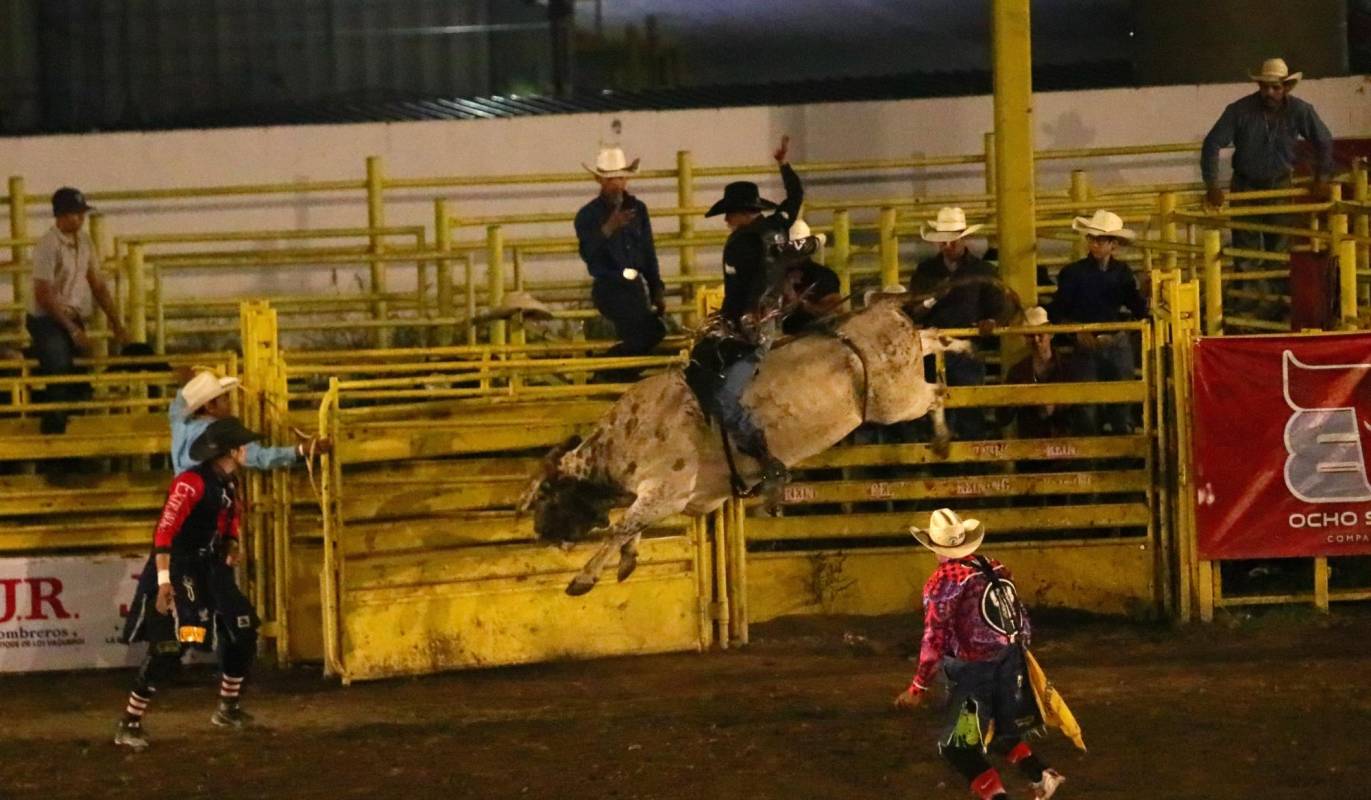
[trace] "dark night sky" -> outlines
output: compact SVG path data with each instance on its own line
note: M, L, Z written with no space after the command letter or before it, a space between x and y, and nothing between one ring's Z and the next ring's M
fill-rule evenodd
M848 75L875 75L946 70L987 69L990 61L990 0L602 0L605 25L612 30L655 13L665 38L683 47L689 83L730 83ZM1132 0L1033 0L1034 63L1062 65L1131 57ZM583 0L577 4L578 27L592 27L594 3Z

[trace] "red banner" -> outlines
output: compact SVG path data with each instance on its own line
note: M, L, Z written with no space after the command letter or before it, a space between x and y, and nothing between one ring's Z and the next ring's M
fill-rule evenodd
M1196 346L1194 362L1194 450L1198 552L1203 560L1371 554L1371 334L1203 338Z

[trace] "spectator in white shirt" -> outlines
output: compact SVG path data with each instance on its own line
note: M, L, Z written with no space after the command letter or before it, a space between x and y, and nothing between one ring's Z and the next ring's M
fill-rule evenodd
M91 238L83 228L90 207L79 189L64 187L56 191L52 198L54 225L37 241L32 254L33 295L29 300L27 326L32 342L32 354L39 362L38 375L69 375L75 373L74 357L91 352L85 324L92 312L92 297L106 315L116 342L122 345L128 340L110 292L100 273L98 256ZM62 383L49 385L39 400L54 403L77 402L90 398L89 384ZM48 411L41 416L42 433L65 433L67 411Z

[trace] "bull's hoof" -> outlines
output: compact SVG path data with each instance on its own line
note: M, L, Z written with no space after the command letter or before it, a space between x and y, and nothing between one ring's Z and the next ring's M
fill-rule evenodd
M568 596L580 596L586 594L595 586L596 582L595 578L590 578L580 575L578 575L569 583L565 591Z
M946 459L950 453L950 438L945 437L935 438L931 446L934 455L941 459Z
M626 553L621 555L617 573L617 580L621 582L625 581L635 571L637 564L637 553Z

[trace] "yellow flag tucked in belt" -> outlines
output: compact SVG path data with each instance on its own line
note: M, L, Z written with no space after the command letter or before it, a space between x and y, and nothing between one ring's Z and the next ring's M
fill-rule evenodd
M1086 751L1081 728L1075 717L1060 694L1048 679L1035 657L1025 647L1024 656L1029 678L1045 725L1059 729L1081 751Z

